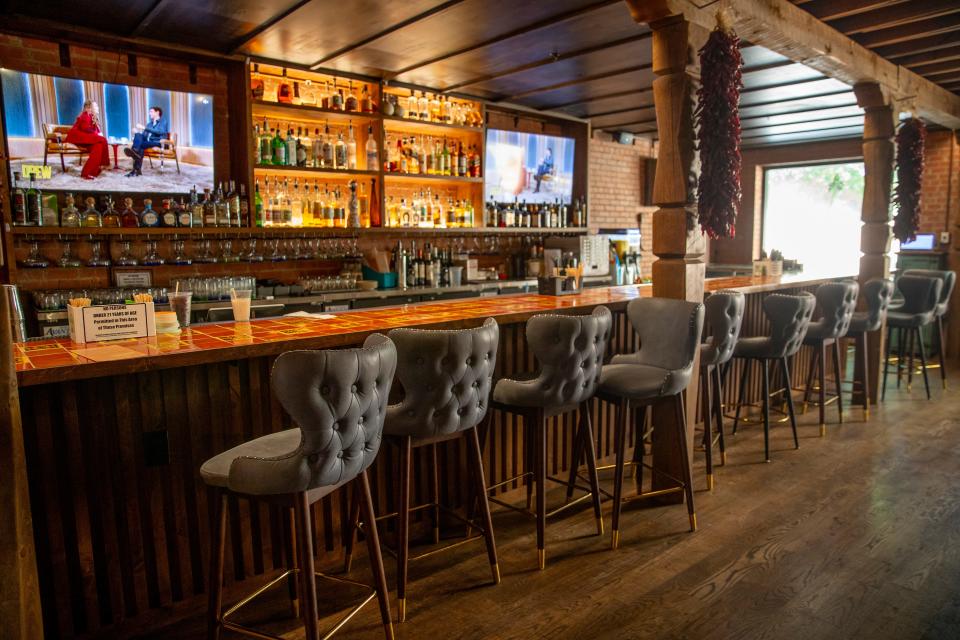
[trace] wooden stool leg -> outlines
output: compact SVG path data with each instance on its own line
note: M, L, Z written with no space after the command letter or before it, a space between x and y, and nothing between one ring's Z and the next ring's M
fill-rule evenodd
M812 390L813 380L816 373L816 368L819 362L820 352L818 349L814 348L813 356L812 356L809 367L804 390L803 401L803 409L802 413L805 414L808 408L810 395Z
M869 381L869 355L867 352L867 332L863 332L858 335L856 349L862 354L861 371L861 376L859 382L863 395L863 407L865 420L869 419L870 396Z
M546 418L543 410L537 410L534 443L536 495L537 543L538 555L538 566L541 570L545 568L545 542L546 508L545 492L546 488Z
M533 503L533 499L534 483L536 479L535 462L536 457L535 452L535 437L537 429L537 417L533 414L523 414L524 455L525 454L524 474L530 474L527 479L526 492L526 505L527 510L531 510Z
M580 414L578 424L574 431L574 435L572 445L572 452L565 499L567 503L572 499L577 478L584 450L583 416L584 410L583 406L588 403L583 403L578 412Z
M795 445L795 449L799 449L799 444L794 404L792 394L790 387L790 375L787 360L785 357L780 360L781 366L781 370L785 383L785 398L787 403L788 411L792 433Z
M674 405L676 418L677 440L679 444L682 469L682 476L689 517L690 531L694 532L697 528L697 523L694 500L692 473L686 435L687 428L684 407L683 393L679 393L675 396Z
M386 640L393 640L394 634L390 611L386 578L378 535L375 512L367 473L365 469L358 477L358 498L362 503L364 521L367 525L365 532L374 580L374 586L377 593Z
M926 395L928 400L931 399L931 395L927 369L926 362L925 348L923 343L923 339L920 326L914 329L917 342L919 346L919 352Z
M764 440L765 462L770 462L769 437L769 362L766 358L762 360L762 403L764 434Z
M749 370L752 360L748 358L743 360L743 369L740 380L740 386L738 392L738 399L733 426L733 435L737 433L741 409L744 402Z
M300 492L295 498L296 527L297 531L297 546L300 556L302 595L301 611L304 624L305 640L319 640L318 604L315 571L315 563L313 551L313 534L310 507L305 492Z
M440 527L440 495L439 470L437 450L438 445L434 443L430 445L430 455L432 468L431 473L431 499L433 504L432 511L433 539L434 545L439 544L440 538L439 525Z
M713 368L709 366L702 370L700 375L701 383L701 393L703 424L703 436L702 441L705 453L706 481L708 491L712 491L714 487L714 479L712 455L713 444L712 429L711 410L713 405L711 375Z
M349 573L351 570L353 553L356 540L359 521L361 504L355 494L350 502L350 513L347 533L346 531L345 546L344 573Z
M841 387L841 369L840 362L841 356L840 343L840 339L834 340L833 356L835 389L837 397L838 419L839 423L843 424L842 392Z
M580 413L583 435L581 441L586 458L592 494L592 500L597 526L597 535L603 535L604 529L601 508L601 501L596 456L595 436L592 427L590 414L591 406L591 400L581 404Z
M287 520L285 524L287 536L285 552L287 567L296 571L288 579L288 589L291 602L292 610L294 618L299 618L300 614L298 580L299 576L296 543L296 518L294 508L285 509L287 516Z
M619 522L622 500L622 491L624 475L626 448L626 427L631 408L629 400L621 399L617 405L615 421L615 447L616 459L614 481L614 491L612 517L612 532L611 545L612 549L617 549L619 545Z
M210 532L211 537L210 558L210 564L208 580L208 625L207 636L208 640L216 640L220 638L221 622L224 559L226 528L226 504L227 498L226 493L215 489L216 496L214 508L214 516Z
M399 495L397 511L398 515L398 554L397 577L398 615L397 621L401 623L405 621L406 613L406 597L405 592L408 574L409 540L410 479L412 462L412 437L401 437L400 452Z
M892 327L887 326L887 336L885 347L885 352L883 362L883 375L881 393L880 391L881 401L885 400L885 394L887 385L889 362L891 350Z
M635 437L633 458L634 466L634 477L638 494L643 492L643 488L645 449L645 435L647 431L648 417L649 408L646 405L634 410L634 427Z
M905 341L904 330L898 326L897 330L898 342L897 349L898 347L896 374L897 372L897 389L901 387L902 372L905 349Z
M827 352L825 342L820 342L818 349L818 375L819 391L818 395L819 401L819 414L820 436L824 436L826 432L825 416L826 406L826 391L825 372L827 360Z
M721 374L719 368L715 367L713 371L714 377L714 408L713 410L716 421L716 426L718 434L718 441L721 458L721 465L726 465L726 457L724 436L723 423L723 414L722 405L723 399Z
M491 515L487 495L487 491L479 440L476 428L472 428L465 435L469 450L469 455L473 464L476 489L479 496L479 503L484 530L484 534L488 557L491 568L494 584L500 584L500 575Z
M947 378L945 360L945 338L943 326L943 315L936 317L937 328L938 352L939 359L942 387L945 391L947 388Z
M908 394L912 389L912 381L914 366L914 356L915 352L914 335L915 335L914 331L907 329L907 386Z

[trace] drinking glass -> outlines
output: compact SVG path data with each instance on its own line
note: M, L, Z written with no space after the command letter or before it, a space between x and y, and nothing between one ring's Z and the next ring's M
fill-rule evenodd
M138 266L139 262L135 256L131 252L132 245L130 241L122 241L120 244L121 253L116 262L116 266Z
M271 261L282 261L286 260L286 256L282 250L280 238L274 238L269 241L270 252L269 259Z
M176 291L174 292L168 292L167 296L171 309L176 313L177 319L181 327L188 327L190 322L192 295L191 291Z
M232 241L229 239L224 239L220 241L220 247L221 253L220 258L221 262L230 263L239 262L240 256L232 253Z
M63 253L57 262L58 266L73 268L82 266L82 262L77 257L72 254L72 243L68 241L63 243Z
M152 266L164 265L165 261L158 253L158 242L155 240L150 240L146 242L147 248L147 253L141 261L143 265Z
M170 260L170 263L176 265L188 265L192 264L192 260L186 252L185 247L185 241L181 240L174 240L172 243L173 255Z
M200 250L199 253L194 259L195 262L200 263L214 263L218 262L218 258L211 253L211 244L210 240L202 240L198 242Z
M256 238L251 238L247 240L247 250L244 259L248 262L264 262L264 256L258 251L257 246L258 242Z
M233 289L230 293L230 297L234 320L238 322L245 322L250 320L251 304L252 290L248 289Z
M50 262L41 255L39 242L35 241L31 242L28 255L22 263L24 267L31 268L45 268L50 266Z

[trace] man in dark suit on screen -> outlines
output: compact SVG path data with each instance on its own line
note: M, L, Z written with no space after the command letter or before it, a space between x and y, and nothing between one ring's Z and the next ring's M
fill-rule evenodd
M131 177L141 175L141 171L144 149L159 147L162 140L167 139L169 135L169 125L164 117L162 108L154 106L149 109L147 126L137 125L139 132L135 134L132 146L124 148L124 153L133 160L133 168L126 176Z

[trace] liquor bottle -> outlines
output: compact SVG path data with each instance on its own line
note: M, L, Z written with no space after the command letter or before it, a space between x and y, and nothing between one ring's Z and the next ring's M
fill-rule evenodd
M75 205L75 201L72 193L67 193L65 199L65 206L60 217L60 226L65 227L81 227L81 217L79 212Z
M259 124L254 124L253 130L254 132L253 138L255 145L254 153L253 157L255 166L261 164L260 129Z
M452 123L451 110L451 105L444 95L444 97L440 106L440 112L441 122L448 124Z
M286 164L286 146L285 142L281 136L279 126L275 131L271 129L272 141L272 164L274 165L281 166Z
M339 131L334 151L335 151L334 168L339 169L347 169L347 147L343 139L343 133Z
M325 127L322 148L322 167L329 169L335 168L335 158L334 145L332 141L328 123L325 123Z
M144 199L143 203L144 205L144 209L141 213L140 218L140 225L146 227L158 227L160 224L160 217L152 207L152 200L148 199Z
M226 226L238 227L241 215L241 200L239 192L236 189L235 181L232 178L229 182L229 190L225 197L229 213L229 219Z
M346 147L347 159L347 168L351 170L357 170L357 145L351 121L348 125L348 138Z
M203 226L203 207L199 200L195 184L190 191L190 202L189 206L190 214L190 225L184 225L182 219L180 222L180 226Z
M160 219L161 225L164 227L176 227L177 225L179 212L177 209L177 204L175 200L171 198L167 199L163 199L161 208Z
M249 221L249 200L247 196L245 184L241 182L239 192L239 215L233 221L235 227L241 227L247 225Z
M217 227L217 214L213 200L211 198L211 193L209 188L204 188L203 200L201 204L202 218L203 226L208 227ZM195 220L197 219L195 214Z
M373 129L372 125L368 125L368 138L365 145L366 161L365 169L369 171L376 171L378 166L378 153L377 144L373 134Z
M193 206L185 204L182 197L181 197L176 214L177 214L177 223L179 227L189 228L193 226Z
M227 227L231 226L231 217L229 204L224 195L222 182L219 183L216 191L214 200L215 220L215 226L222 227Z
M362 95L361 99L360 108L363 113L374 113L376 110L371 97L370 96L367 85L363 85Z
M117 211L115 210L113 201L111 197L107 195L106 202L107 207L102 216L102 227L118 228L121 227L121 218Z
M264 222L263 213L264 205L260 190L260 183L258 178L255 182L254 207L254 223L256 227L264 227Z
M14 225L27 225L27 216L26 193L20 182L21 174L18 172L13 172L13 182L14 188L12 197L13 215L13 221Z
M459 176L464 177L468 176L468 168L469 162L468 157L463 148L463 142L458 142L458 161L456 174Z
M303 136L299 138L298 155L298 166L307 167L313 166L313 150L314 152L313 142L309 135L309 127L303 127ZM302 149L303 156L301 160L300 153Z
M133 202L132 198L128 197L123 199L124 209L120 216L120 226L126 228L136 228L141 226L141 221L140 216L133 208Z
M334 92L331 97L331 108L339 111L343 111L345 102L342 89L336 87ZM336 81L334 81L334 86L336 85Z
M85 199L86 208L82 215L81 222L81 227L102 227L102 217L99 211L95 207L95 200L92 196Z
M358 193L358 186L356 180L349 181L349 191L350 193L348 201L346 226L349 228L361 228L360 207Z
M29 226L42 226L42 193L40 189L34 185L34 175L30 174L29 185L26 194L26 205L27 213L26 224Z
M288 127L287 136L285 140L285 166L296 166L297 160L297 147L296 140L293 135L293 131L292 127Z
M348 82L348 94L345 100L345 110L351 112L355 112L359 110L359 102L354 91L352 80Z
M441 168L440 175L451 175L451 158L447 143L446 137L444 136L441 160Z
M261 131L260 136L257 140L257 144L260 148L259 155L259 163L265 165L274 163L273 159L272 136L265 117Z

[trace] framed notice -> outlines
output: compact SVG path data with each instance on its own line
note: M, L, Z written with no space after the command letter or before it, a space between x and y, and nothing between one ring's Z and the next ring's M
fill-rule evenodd
M148 270L115 270L114 275L115 285L122 288L127 287L133 288L152 287L152 273Z
M154 304L144 303L74 307L68 307L68 317L70 329L70 337L73 342L81 343L144 337L155 335Z

